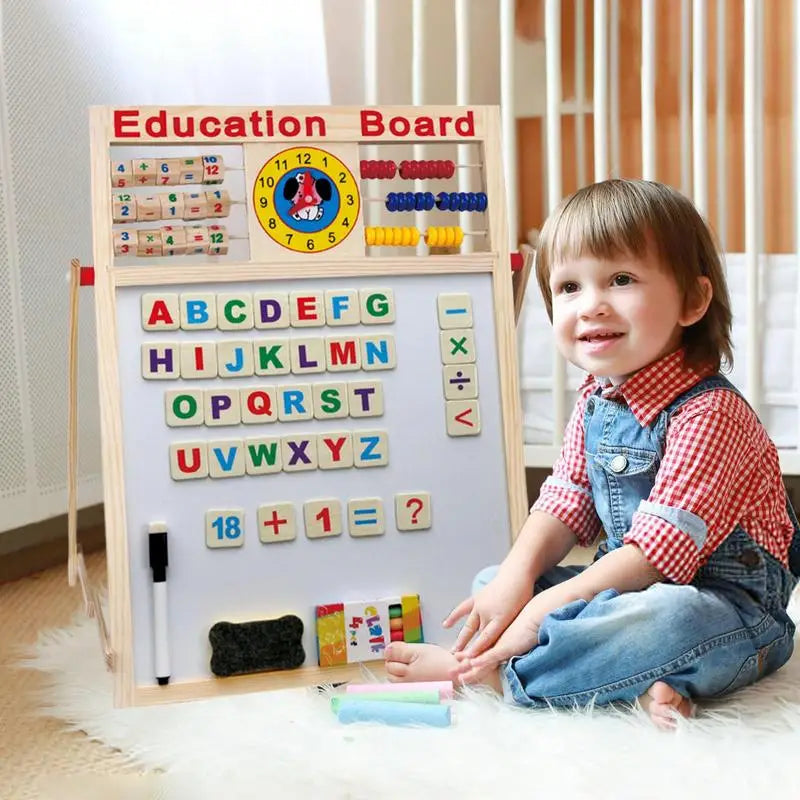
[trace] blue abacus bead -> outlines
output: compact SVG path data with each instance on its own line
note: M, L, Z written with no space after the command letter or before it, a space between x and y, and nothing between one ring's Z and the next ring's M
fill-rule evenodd
M488 199L486 193L482 192L477 193L478 201L477 210L481 212L486 211L488 203Z
M429 211L433 209L435 204L435 199L433 193L429 192L425 192L424 195L425 201L424 206L424 210Z
M425 200L424 193L418 191L415 195L415 210L420 211L424 210Z
M459 211L467 211L469 204L469 199L467 194L463 192L459 194Z
M416 200L415 193L411 192L406 192L406 201L405 208L409 211L414 210Z
M398 202L397 193L391 192L386 195L386 209L390 212L394 212L398 210Z
M477 210L478 200L476 193L471 192L467 194L468 202L468 206L467 210L471 212Z
M440 210L445 211L449 209L449 193L441 191L437 196L436 203L436 207Z
M455 192L451 192L449 196L449 210L453 212L458 211L459 205L459 193Z

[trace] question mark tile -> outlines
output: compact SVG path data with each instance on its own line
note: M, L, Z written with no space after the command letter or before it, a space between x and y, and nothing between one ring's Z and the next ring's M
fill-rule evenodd
M401 531L413 531L431 529L431 499L430 492L424 492L400 493L395 495L395 517L397 529Z

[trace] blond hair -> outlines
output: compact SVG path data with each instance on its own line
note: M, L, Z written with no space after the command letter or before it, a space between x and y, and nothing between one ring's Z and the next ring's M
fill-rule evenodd
M728 291L721 262L711 232L691 201L672 188L654 181L613 179L586 186L565 199L546 220L537 244L536 274L548 314L552 322L552 296L548 279L553 265L567 259L588 256L610 259L626 254L643 258L653 246L663 269L673 274L683 298L698 290L700 275L709 278L713 297L704 316L697 322L683 330L683 345L687 364L694 367L731 368L733 360L730 336L732 318Z

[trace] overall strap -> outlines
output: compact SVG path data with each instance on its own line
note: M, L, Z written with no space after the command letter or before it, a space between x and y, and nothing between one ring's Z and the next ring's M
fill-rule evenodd
M703 393L717 389L726 389L734 392L747 402L745 398L733 384L723 376L719 374L714 374L703 379L675 399L665 410L668 417L691 399ZM800 579L800 523L790 502L787 493L786 504L786 510L794 528L794 534L788 552L789 571L796 577ZM748 405L752 411L752 406Z

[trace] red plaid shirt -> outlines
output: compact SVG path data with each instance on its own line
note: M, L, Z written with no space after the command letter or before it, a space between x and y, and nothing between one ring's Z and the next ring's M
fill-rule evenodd
M679 508L699 516L707 525L708 537L700 550L690 536L663 519L637 510L623 542L637 544L650 563L665 577L677 583L687 583L739 523L755 541L785 565L794 528L785 509L786 498L776 447L751 409L738 394L719 388L692 398L671 416L667 429L664 455L648 500L653 503ZM683 364L683 350L678 350L634 374L620 386L606 386L591 375L579 390L579 397L568 424L561 453L553 469L554 482L545 484L532 510L545 511L569 526L583 546L591 544L602 528L592 500L586 465L583 418L587 398L601 385L604 396L627 404L641 426L647 426L677 397L710 373L694 371Z

